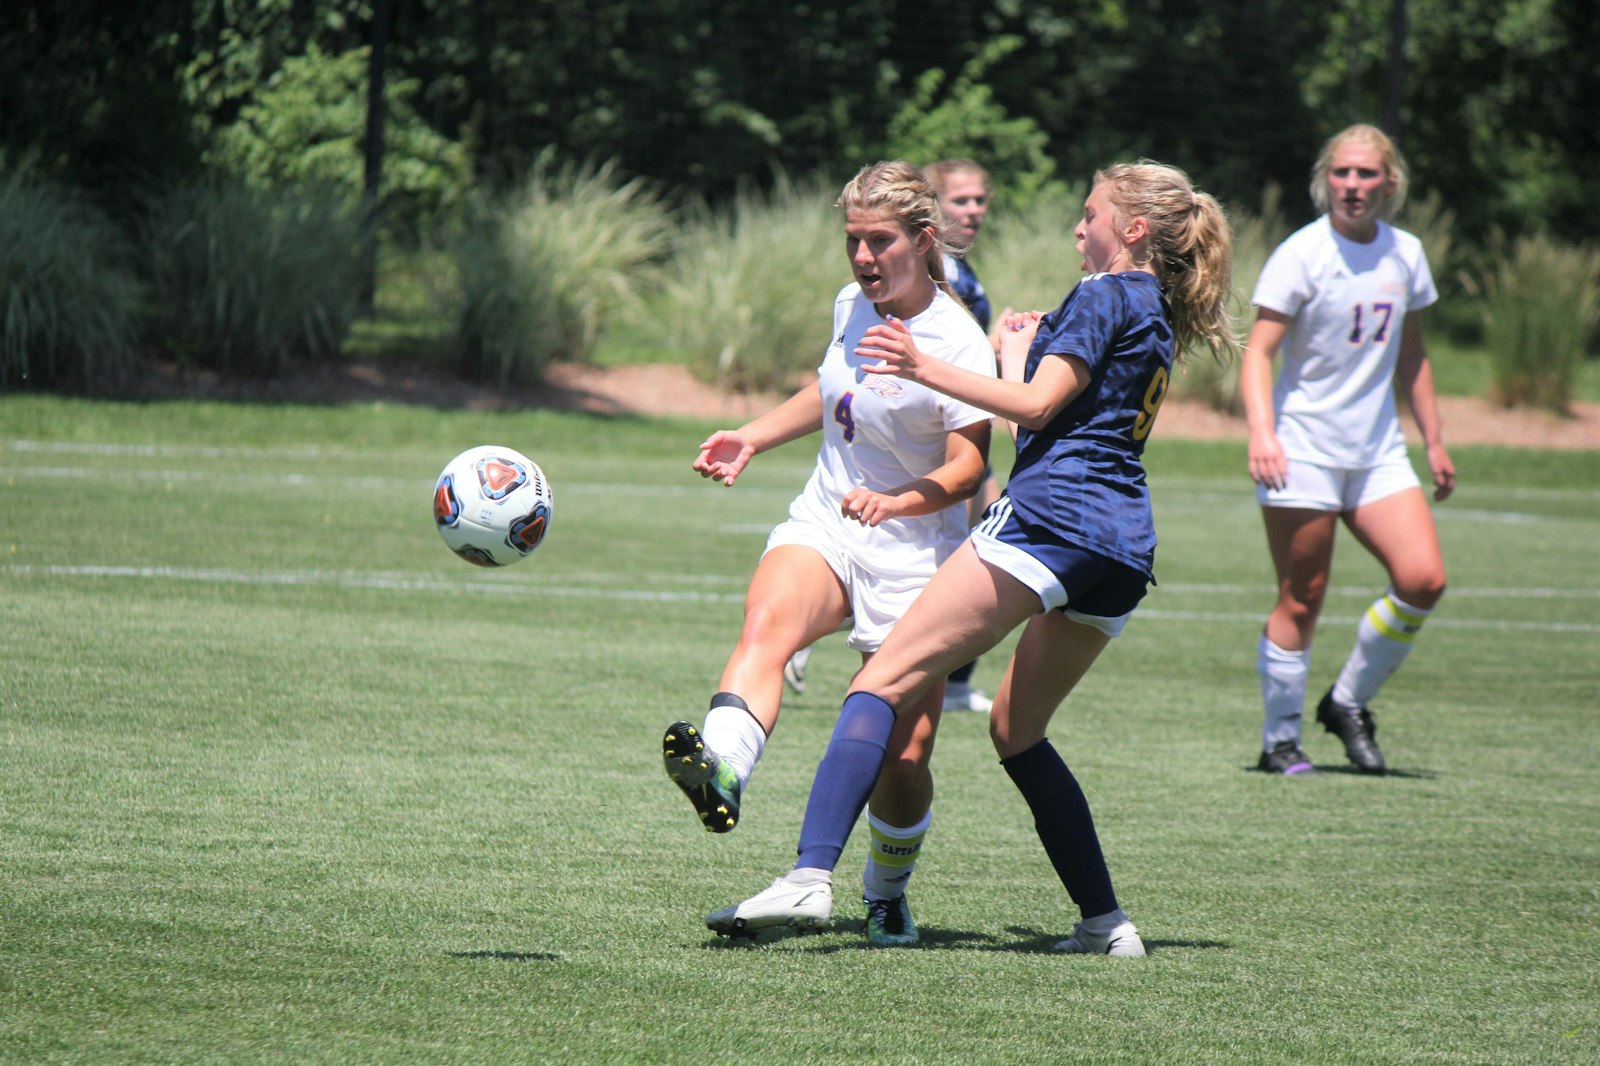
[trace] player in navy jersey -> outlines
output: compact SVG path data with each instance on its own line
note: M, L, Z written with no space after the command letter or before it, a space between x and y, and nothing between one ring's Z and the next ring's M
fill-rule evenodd
M987 293L967 257L987 217L990 193L987 172L975 162L965 159L946 159L924 168L924 173L938 194L940 206L953 222L955 239L944 257L945 272L952 289L988 334L991 328L992 309ZM997 344L997 338L991 333L991 341Z
M921 356L993 379L995 357L984 332L943 283L941 260L946 223L930 185L908 162L889 162L863 168L840 194L846 248L855 278L834 299L831 332L815 381L777 408L737 429L717 431L704 442L693 467L704 476L732 485L755 455L820 430L822 437L815 470L784 521L773 530L748 588L741 633L700 730L685 720L669 725L663 740L664 769L689 799L707 830L726 833L738 823L743 793L779 716L784 664L796 650L845 625L850 645L868 659L938 567L967 536L964 500L977 490L985 468L991 420L986 411L921 385L867 372L858 346L872 329L889 320ZM923 718L909 718L890 744L896 758L885 772L885 792L870 809L875 847L865 874L865 894L876 902L901 894L929 825L933 785L928 763L943 691L929 691ZM909 935L891 922L884 935L899 943Z
M926 713L922 699L953 667L993 647L1018 625L1025 626L997 691L990 731L1002 764L1032 809L1039 838L1082 918L1055 950L1142 957L1144 944L1116 898L1084 793L1044 734L1054 711L1124 625L1152 580L1155 539L1141 455L1168 387L1175 357L1198 342L1224 358L1238 350L1226 310L1232 237L1222 209L1175 168L1143 161L1098 172L1075 233L1087 276L1051 313L1005 316L997 380L921 357L894 324L869 329L859 351L878 360L868 371L914 381L995 413L1017 426L1017 460L1005 495L936 575L855 680L812 786L793 869L750 900L708 915L707 926L722 933L745 933L776 924L816 925L831 913L831 873L876 780L891 736Z
M1240 389L1250 430L1248 459L1278 580L1278 599L1259 638L1257 659L1264 709L1259 769L1288 775L1313 769L1299 743L1312 640L1328 582L1336 532L1341 520L1387 571L1389 587L1364 613L1351 651L1339 675L1318 704L1317 721L1342 740L1349 761L1363 772L1381 774L1386 769L1368 704L1409 653L1418 631L1444 594L1447 574L1429 505L1408 457L1396 405L1397 382L1420 430L1437 502L1453 492L1455 470L1444 445L1418 313L1438 298L1421 240L1385 222L1403 203L1407 180L1403 159L1388 136L1370 125L1355 125L1329 138L1314 168L1310 192L1323 215L1285 240L1267 260L1252 300L1259 310L1241 361ZM1281 350L1282 369L1274 385L1272 363Z

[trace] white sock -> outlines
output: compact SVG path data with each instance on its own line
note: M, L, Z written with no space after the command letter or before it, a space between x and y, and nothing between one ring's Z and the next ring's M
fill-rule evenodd
M1122 924L1131 921L1120 907L1112 911L1090 918L1085 918L1082 922L1085 931L1095 935L1105 935L1109 934Z
M1373 700L1384 683L1402 663L1411 650L1415 636L1432 611L1406 604L1391 589L1370 606L1359 623L1356 642L1334 686L1333 701L1340 706L1347 708L1365 707Z
M832 870L813 867L795 867L782 878L791 884L800 885L831 884Z
M762 755L767 738L763 729L740 698L726 693L718 693L705 719L701 732L706 745L733 768L738 778L741 790L747 785L755 767Z
M812 652L812 646L809 645L796 652L791 656L789 661L794 667L798 671L804 672Z
M1287 740L1298 742L1301 737L1301 724L1309 666L1310 649L1290 650L1279 647L1263 634L1259 639L1257 669L1261 679L1261 690L1265 714L1262 734L1264 751L1269 751L1277 744Z
M864 896L871 900L888 900L897 898L904 893L915 867L925 835L931 824L931 809L916 825L904 828L892 826L868 812L869 832L869 857L863 873Z

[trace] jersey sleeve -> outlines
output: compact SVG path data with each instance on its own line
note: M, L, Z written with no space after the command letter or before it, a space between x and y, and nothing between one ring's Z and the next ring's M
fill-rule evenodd
M1426 253L1418 239L1415 255L1415 264L1413 269L1411 290L1408 296L1408 311L1419 311L1437 302L1438 294Z
M1080 281L1057 310L1041 321L1039 334L1035 336L1031 349L1044 355L1071 355L1083 360L1091 370L1097 368L1111 350L1125 309L1125 295L1112 275L1095 274Z
M1254 306L1293 318L1313 295L1309 270L1293 239L1280 244L1272 253L1262 270L1251 299Z

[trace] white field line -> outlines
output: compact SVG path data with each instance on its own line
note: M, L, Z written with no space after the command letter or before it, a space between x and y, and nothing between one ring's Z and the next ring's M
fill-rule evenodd
M0 466L0 481L17 478L61 481L67 483L113 480L164 483L196 483L217 484L224 476L219 472L188 469L111 469L100 467L33 466L13 467ZM425 497L432 489L433 481L408 478L308 473L260 473L233 468L225 473L225 481L231 485L262 485L298 488L318 486L329 488L386 490L399 490ZM597 483L562 481L556 488L557 497L569 494L596 494L672 496L703 495L714 488L696 482L677 485L657 483ZM779 489L739 485L740 497L775 495L790 498L798 491L797 487Z
M0 466L0 481L11 479L53 480L71 484L105 479L165 484L216 483L222 475L215 471L166 468L118 468L59 466ZM349 490L400 491L423 496L432 484L421 479L343 474L282 472L260 473L236 467L228 469L224 479L231 485L274 486L288 488L333 488ZM557 487L557 495L613 495L702 498L715 487L687 480L682 484L561 481ZM1438 520L1518 524L1573 521L1565 517L1445 505L1434 512ZM1207 502L1254 510L1254 501L1247 494L1191 493L1170 482L1163 487L1169 497L1182 493L1182 503L1168 503L1168 507ZM784 488L739 485L740 498L765 497L790 498L798 491L799 482ZM740 526L720 530L733 533L765 532L771 527ZM1566 493L1567 498L1592 494ZM1549 490L1558 495L1564 490Z
M565 598L656 602L737 604L743 602L743 593L693 590L660 590L545 584L519 580L439 578L388 573L367 573L307 570L301 571L257 572L217 568L35 565L0 565L0 576L138 579L215 584L274 586L331 586L340 588L404 592L530 595ZM1600 634L1600 623L1455 619L1446 617L1430 620L1429 628ZM1201 621L1259 624L1263 613L1178 610L1144 607L1137 611L1138 618L1169 621ZM1487 589L1452 590L1450 596L1511 599L1540 598L1600 599L1600 589ZM1259 592L1254 586L1236 585L1174 584L1160 587L1173 593L1214 593ZM1324 615L1322 621L1349 625L1357 621L1357 616ZM1370 595L1370 590L1345 589L1349 595ZM726 579L706 578L705 583L724 583Z

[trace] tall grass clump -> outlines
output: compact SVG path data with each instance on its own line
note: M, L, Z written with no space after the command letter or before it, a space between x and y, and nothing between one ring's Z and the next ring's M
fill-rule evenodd
M143 285L130 267L130 244L106 215L67 190L34 177L27 166L0 169L0 294L4 294L3 325L0 329L0 387L73 383L93 388L117 377L132 365L139 333L139 314Z
M145 252L157 299L157 342L184 365L263 377L282 373L294 359L335 360L359 308L363 222L333 188L257 189L233 179L218 179L176 189L157 198L150 206L144 232Z
M1564 414L1569 412L1578 373L1600 319L1600 247L1564 245L1541 233L1509 241L1499 235L1491 242L1490 262L1474 276L1463 276L1463 283L1478 300L1491 367L1493 399L1506 406L1537 405Z
M677 241L666 282L668 328L676 345L690 354L690 365L702 378L739 390L788 389L796 375L819 365L827 345L833 295L851 279L840 212L831 206L838 192L817 182L800 185L780 175L769 193L745 188L720 210L702 206L688 214Z
M499 385L536 382L553 361L588 362L609 316L636 311L656 265L670 247L671 219L664 205L642 179L619 181L614 161L601 166L554 163L548 155L537 163L523 187L503 199L478 205L453 250L461 293L456 333L463 373L472 380Z

